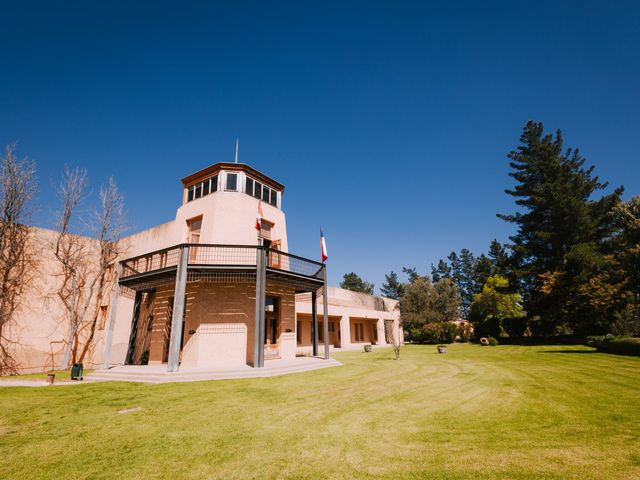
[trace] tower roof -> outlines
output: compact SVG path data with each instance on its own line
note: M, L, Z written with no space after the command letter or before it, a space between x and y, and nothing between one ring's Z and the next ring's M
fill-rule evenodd
M184 186L187 187L201 180L216 174L217 173L222 170L229 171L242 171L247 173L252 177L273 188L282 192L286 188L282 184L244 163L219 162L194 173L183 178L181 180Z

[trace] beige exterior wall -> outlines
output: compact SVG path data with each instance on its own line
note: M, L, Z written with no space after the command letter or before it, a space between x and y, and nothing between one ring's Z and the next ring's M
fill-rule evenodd
M399 310L397 306L398 302L387 298L360 293L338 288L328 287L328 306L330 321L336 321L335 332L329 333L330 345L344 349L349 348L355 344L370 344L383 345L387 343L385 337L385 321L392 323L396 335L402 342L403 334L399 322ZM307 351L311 343L311 294L298 294L296 298L296 312L298 324L301 328L301 341L297 344L301 351ZM320 326L323 316L322 307L323 303L322 296L318 295L318 321ZM355 325L363 323L363 340L356 340Z
M20 299L20 304L14 315L14 320L9 323L5 332L10 341L8 348L18 365L18 371L24 373L49 370L61 363L68 330L68 315L58 295L62 281L60 265L54 255L56 232L32 226L30 240L30 251L35 260L35 269L29 273L27 285ZM103 330L106 324L104 315L108 315L109 298L105 298L98 306L95 297L88 308L83 325L78 334L83 344L90 334L89 323L98 312L94 341L90 343L84 362L90 366L95 363ZM77 237L88 257L95 254L97 242L85 237ZM89 263L88 272L92 275L95 271ZM107 311L103 313L99 306L107 306Z

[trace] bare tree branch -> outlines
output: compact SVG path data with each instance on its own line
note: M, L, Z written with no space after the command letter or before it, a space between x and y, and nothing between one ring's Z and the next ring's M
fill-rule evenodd
M63 279L57 295L65 307L68 317L68 331L61 368L68 369L71 361L82 361L91 347L99 315L100 305L105 294L110 288L114 271L111 267L120 253L119 242L121 235L126 231L124 199L112 177L100 190L98 206L92 213L88 226L95 238L91 239L70 234L70 226L78 206L84 198L88 183L86 170L77 168L73 169L66 168L58 192L62 206L57 219L58 235L54 249L54 253L61 266ZM93 306L92 314L86 319Z
M0 338L0 374L15 373L16 363L8 347L13 341L8 334L8 328L15 320L14 316L20 305L21 296L35 268L35 260L30 248L31 233L26 224L29 220L36 191L34 163L26 158L19 160L15 157L15 145L9 145L0 161Z

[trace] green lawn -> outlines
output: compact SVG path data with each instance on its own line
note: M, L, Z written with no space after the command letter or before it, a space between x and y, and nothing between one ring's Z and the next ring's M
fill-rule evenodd
M0 479L243 478L559 478L640 478L640 358L599 354L586 347L546 346L541 347L452 345L447 355L437 355L433 346L406 346L399 361L393 361L390 348L369 353L348 352L335 355L345 366L275 378L156 385L109 383L37 388L0 388ZM118 415L120 408L143 407L142 411Z

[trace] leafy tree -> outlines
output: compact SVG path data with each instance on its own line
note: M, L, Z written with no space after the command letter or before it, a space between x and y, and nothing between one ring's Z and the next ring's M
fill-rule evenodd
M475 295L471 307L471 313L470 317L474 325L476 335L485 336L499 336L504 330L504 322L508 319L517 319L522 318L524 314L521 302L521 296L517 293L512 293L508 292L509 283L507 278L498 275L494 275L489 277L481 292Z
M619 202L623 189L619 188L597 200L592 200L593 195L607 186L593 173L594 167L584 167L585 160L577 150L564 149L563 137L559 130L554 134L545 134L542 123L528 122L521 136L521 146L508 154L512 170L509 174L516 182L515 188L506 191L523 210L512 214L498 214L499 218L518 226L517 234L511 236L514 272L524 293L525 308L534 321L532 325L538 334L550 334L572 325L576 327L580 320L569 307L578 297L578 292L590 276L589 269L598 267L599 263L595 257L602 255L605 240L612 235L611 212Z
M405 285L404 293L400 301L400 309L402 322L409 332L414 328L418 328L428 323L449 321L458 318L460 301L456 286L450 279L444 279L433 285L428 276L422 276L418 275L412 283Z
M343 280L340 284L341 288L357 292L366 293L372 295L374 294L374 284L369 282L365 281L354 272L344 274Z
M385 281L380 289L381 295L385 297L394 299L399 300L402 296L404 289L403 284L398 280L398 276L396 272L392 271L387 275L385 275Z

